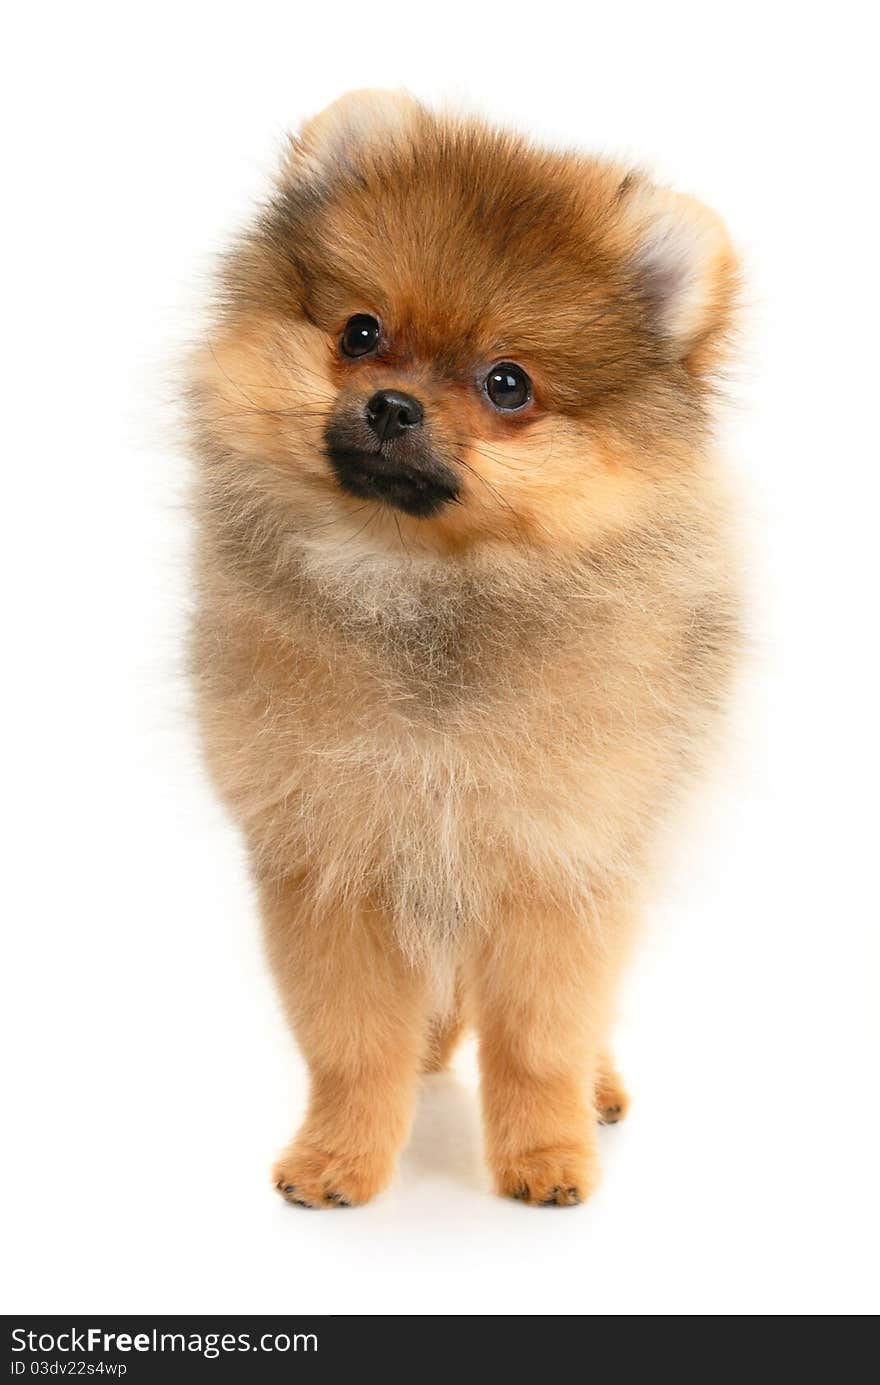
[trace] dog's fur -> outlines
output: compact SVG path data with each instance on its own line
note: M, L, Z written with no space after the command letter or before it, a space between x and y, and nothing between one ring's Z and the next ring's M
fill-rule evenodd
M544 151L481 124L433 114L401 94L353 93L316 118L292 141L271 200L227 259L209 344L194 360L189 395L197 475L199 609L192 660L206 756L220 792L243 828L261 898L269 955L313 1080L306 1122L275 1168L275 1183L290 1200L319 1207L363 1202L387 1184L409 1124L418 1071L444 1065L465 1022L479 1033L488 1156L499 1191L534 1202L576 1203L596 1184L594 1119L616 1120L626 1102L606 1049L615 991L662 826L703 761L724 704L738 647L737 587L724 497L710 449L711 380L724 355L736 294L736 262L722 224L706 209L610 162ZM424 405L432 455L457 478L458 498L425 518L343 492L327 457L327 428L361 418L367 397L384 386L415 393ZM533 379L534 401L519 413L496 413L477 385L499 359L518 361ZM338 348L345 322L359 312L381 320L384 344L376 356L347 361Z

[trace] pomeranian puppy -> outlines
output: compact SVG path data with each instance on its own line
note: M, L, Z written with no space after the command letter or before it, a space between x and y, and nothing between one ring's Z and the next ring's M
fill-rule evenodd
M330 1208L364 1203L388 1184L409 1129L419 1073L444 1067L465 1025L478 1031L487 1157L498 1192L534 1204L579 1204L597 1184L596 1122L617 1121L628 1103L608 1049L614 999L666 820L705 760L727 693L739 643L737 584L725 500L711 452L712 377L723 356L736 296L736 260L723 225L709 209L613 162L541 149L476 121L432 113L404 94L360 92L341 98L291 141L271 197L224 263L208 344L193 360L188 395L195 458L198 610L191 661L206 758L217 788L243 830L261 904L268 953L290 1023L311 1069L310 1100L302 1127L273 1169L276 1188L293 1204Z

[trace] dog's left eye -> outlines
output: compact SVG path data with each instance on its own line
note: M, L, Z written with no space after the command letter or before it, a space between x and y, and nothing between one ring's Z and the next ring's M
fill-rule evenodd
M343 354L353 358L361 357L375 351L380 338L380 326L375 318L367 314L357 314L348 320L340 340L340 347Z
M523 407L531 399L531 382L528 375L520 366L510 362L501 362L492 368L486 378L484 387L491 402L499 410L515 410Z

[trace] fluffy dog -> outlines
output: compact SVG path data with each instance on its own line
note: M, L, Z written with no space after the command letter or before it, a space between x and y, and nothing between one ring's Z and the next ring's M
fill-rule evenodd
M270 199L224 262L208 343L193 361L188 396L195 457L198 615L193 642L194 679L207 763L248 844L270 958L287 1012L312 1074L305 1123L275 1166L274 1183L291 1202L326 1208L365 1202L388 1183L409 1127L419 1071L442 1067L467 1022L478 1031L488 1160L499 1192L532 1203L570 1205L585 1199L597 1181L595 1122L619 1119L627 1102L607 1049L614 997L665 826L714 741L739 649L737 584L725 494L711 451L712 380L729 336L738 277L724 226L707 208L613 162L544 150L478 122L434 114L402 94L354 93L334 104L292 139Z

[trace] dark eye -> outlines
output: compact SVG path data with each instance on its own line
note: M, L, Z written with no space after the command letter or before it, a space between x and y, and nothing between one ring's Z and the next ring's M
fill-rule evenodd
M372 316L365 314L357 314L350 319L346 325L340 341L340 347L343 354L353 358L364 356L374 351L379 341L380 329L378 321Z
M485 381L485 390L492 404L500 410L515 410L524 406L531 397L531 382L524 370L516 364L502 361L491 369Z

